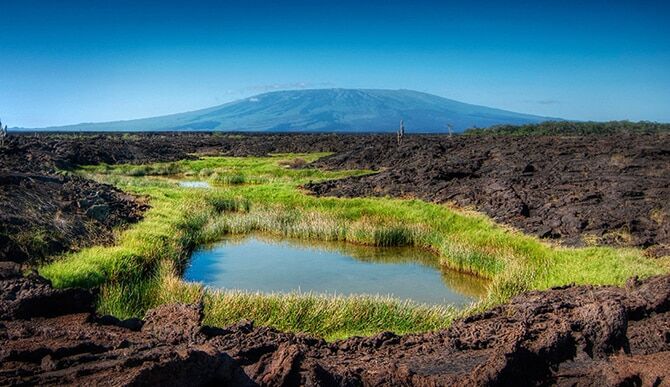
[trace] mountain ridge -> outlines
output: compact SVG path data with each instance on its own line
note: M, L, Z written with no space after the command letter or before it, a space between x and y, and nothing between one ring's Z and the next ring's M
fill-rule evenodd
M23 130L66 131L246 131L273 132L394 132L402 118L408 132L427 133L447 132L450 124L455 132L461 132L468 128L507 124L527 124L560 119L513 112L484 106L465 103L426 93L411 90L369 89L301 89L269 92L207 108L161 116L110 122L88 123Z

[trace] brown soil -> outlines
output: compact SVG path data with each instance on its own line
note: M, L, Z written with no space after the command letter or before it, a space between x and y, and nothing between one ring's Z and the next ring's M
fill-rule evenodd
M570 385L664 385L670 383L670 276L658 277L642 282L631 280L625 288L580 286L526 293L515 298L510 303L456 322L448 330L400 337L388 332L366 338L355 338L329 343L308 336L284 333L244 322L223 329L201 326L202 310L198 305L169 304L149 311L143 320L120 321L112 317L95 315L92 304L93 295L84 289L52 290L46 281L36 276L23 277L6 265L0 273L0 385L45 385L49 384L108 385L346 385L530 385L547 384Z

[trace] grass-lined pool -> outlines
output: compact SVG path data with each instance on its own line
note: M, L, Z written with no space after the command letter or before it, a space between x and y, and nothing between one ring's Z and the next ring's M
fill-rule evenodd
M211 188L210 184L206 181L181 181L178 183L180 187L189 188Z
M385 248L361 246L343 243L277 239L261 235L251 235L244 237L228 237L219 243L204 247L194 252L183 276L187 281L197 281L214 288L237 289L270 293L295 291L349 295L354 294L379 295L411 300L420 303L465 305L486 294L486 282L476 277L440 268L431 252L410 248Z

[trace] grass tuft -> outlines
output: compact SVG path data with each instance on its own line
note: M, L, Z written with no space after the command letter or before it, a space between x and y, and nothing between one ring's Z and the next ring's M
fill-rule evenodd
M414 236L412 230L401 226L392 226L394 227L383 228L379 228L374 231L374 245L382 247L411 246L414 244Z

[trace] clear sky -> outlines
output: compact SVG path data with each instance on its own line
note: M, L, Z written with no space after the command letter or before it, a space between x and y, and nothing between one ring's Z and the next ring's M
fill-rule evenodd
M462 101L527 113L583 120L632 119L670 122L670 1L513 0L496 2L460 1L273 1L241 0L237 2L107 1L0 0L0 117L11 126L34 127L146 117L204 108L270 90L324 87L414 89Z

